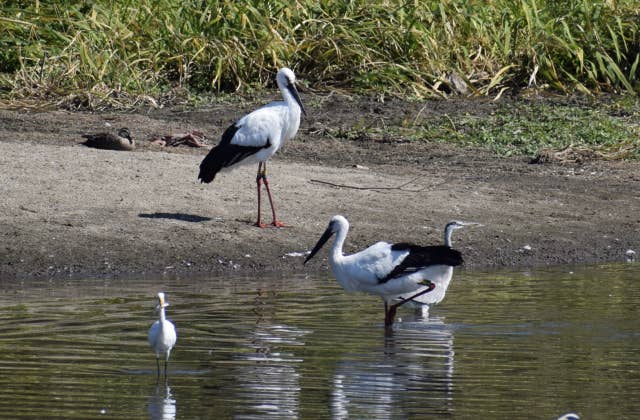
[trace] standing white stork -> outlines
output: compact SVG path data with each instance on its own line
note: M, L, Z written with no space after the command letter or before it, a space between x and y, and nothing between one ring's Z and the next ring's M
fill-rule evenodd
M430 293L423 294L417 297L413 297L409 294L403 294L397 298L402 301L408 301L420 308L427 309L429 304L437 304L443 300L449 285L452 279L453 271L453 266L443 265L437 268L434 268L432 276L428 278L434 283L435 287ZM478 223L472 222L467 222L454 220L447 223L444 229L444 246L452 248L452 234L454 230L469 226L482 226Z
M167 375L167 369L170 353L177 340L177 336L175 327L173 323L166 319L165 308L170 305L165 300L165 295L162 291L157 294L158 303L155 310L159 311L159 319L154 322L150 328L148 334L148 341L150 345L156 353L157 369L157 375L160 376L160 356L163 355L165 359L164 370L165 379Z
M444 267L458 266L463 263L461 253L447 246L428 246L424 247L407 243L390 244L386 242L379 242L357 253L350 255L343 255L343 247L349 227L347 219L340 215L336 215L331 220L326 230L305 260L305 264L311 259L333 234L337 234L329 257L329 261L333 274L342 287L348 292L360 291L380 296L385 302L385 326L389 327L393 324L397 308L412 299L428 293L435 287L431 277L437 277ZM410 294L409 298L394 304L389 302L403 294Z
M278 151L285 141L292 139L297 133L300 123L301 112L307 115L295 85L295 74L288 68L281 68L276 74L276 82L282 94L284 101L272 102L246 115L233 124L224 132L220 143L210 151L200 165L199 180L204 183L210 183L219 171L242 164L258 163L258 170L256 179L258 198L258 214L256 226L265 227L261 220L261 182L266 188L272 211L273 219L272 225L276 227L285 226L277 219L267 179L267 160Z

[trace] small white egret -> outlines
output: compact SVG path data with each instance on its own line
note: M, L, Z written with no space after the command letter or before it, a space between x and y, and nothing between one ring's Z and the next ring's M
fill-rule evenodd
M348 292L360 291L380 296L385 303L385 326L389 327L393 324L397 308L412 299L430 292L435 286L430 279L439 275L443 268L457 266L463 263L461 253L447 246L428 246L424 247L407 243L390 244L385 242L379 242L357 253L350 255L343 255L343 247L349 227L347 219L339 214L331 219L328 227L306 259L305 263L309 261L334 233L336 238L329 256L329 261L333 274L342 287ZM390 304L391 300L403 294L409 294L408 298L394 304Z
M172 322L166 319L165 308L170 305L165 300L165 295L162 291L157 294L158 303L155 310L159 311L159 319L154 322L150 328L148 334L148 341L150 345L156 353L157 369L158 378L160 375L160 356L163 355L165 359L164 370L165 378L167 375L167 369L170 353L177 340L176 328Z
M427 310L429 304L437 304L443 300L453 275L453 266L447 265L442 265L433 269L430 279L436 287L429 293L425 293L417 297L412 297L408 294L404 294L398 297L401 300L410 300L412 304ZM452 248L452 234L454 230L469 226L482 226L481 224L473 222L467 222L454 220L447 223L444 229L444 246Z
M284 142L293 138L297 133L300 123L301 112L307 115L295 85L295 74L288 68L281 68L276 74L276 82L282 94L284 101L272 102L246 115L233 124L224 132L220 143L210 151L200 165L199 180L204 183L211 183L218 172L226 168L231 168L241 164L258 163L258 170L256 179L258 199L258 213L256 227L266 227L261 221L261 182L265 186L271 207L273 219L272 225L276 227L285 226L277 218L267 179L267 160L277 152Z

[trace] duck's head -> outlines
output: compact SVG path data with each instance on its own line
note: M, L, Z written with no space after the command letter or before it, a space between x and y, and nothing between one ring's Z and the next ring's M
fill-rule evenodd
M119 137L122 138L129 140L130 145L131 144L134 144L134 142L131 136L129 129L125 127L119 129L118 134Z

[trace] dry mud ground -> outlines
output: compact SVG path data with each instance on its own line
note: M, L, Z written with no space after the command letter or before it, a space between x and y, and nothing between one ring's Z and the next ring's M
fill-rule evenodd
M330 136L327 129L397 125L404 119L421 122L440 114L470 113L477 116L496 111L494 102L486 100L446 100L417 103L327 95L303 95L308 113L297 136L270 161L270 180L280 217L289 227L260 229L253 226L255 215L255 167L246 166L221 175L210 186L197 183L198 165L208 150L188 147L162 148L149 144L149 137L198 129L207 134L210 146L216 144L224 128L267 98L190 110L179 106L128 113L89 113L14 107L0 110L0 279L79 276L132 276L165 274L291 272L326 270L326 250L305 268L298 253L310 250L334 214L344 214L351 222L346 252L356 251L378 240L415 242L421 244L440 243L444 224L451 219L481 222L484 226L455 232L453 245L464 253L467 268L515 267L623 261L629 248L640 252L640 164L625 162L590 162L579 165L529 164L525 158L499 158L482 151L425 142L343 140ZM107 122L112 128L128 126L139 145L134 152L96 150L81 145L81 134L105 130Z

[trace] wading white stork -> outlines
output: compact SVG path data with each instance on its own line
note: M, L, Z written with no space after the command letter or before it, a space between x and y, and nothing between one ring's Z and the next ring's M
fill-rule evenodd
M154 322L150 328L148 334L148 341L150 345L156 353L157 369L157 375L160 376L160 355L164 356L165 361L164 368L165 379L167 375L167 369L170 353L177 340L177 336L175 327L173 323L166 319L165 308L170 305L165 300L165 295L162 291L157 294L158 303L155 310L159 311L159 319Z
M343 247L349 227L347 219L340 215L336 215L331 220L326 230L305 260L305 265L333 235L337 234L329 256L329 261L333 274L342 287L348 292L361 291L379 296L383 299L385 307L385 326L389 327L393 324L397 308L412 299L428 293L435 287L433 279L440 275L444 267L454 267L463 263L461 253L447 246L428 246L424 247L407 243L390 244L386 242L379 242L357 253L350 255L343 255ZM394 304L389 304L392 300L404 294L409 294L408 298Z
M436 287L430 292L413 298L410 294L403 294L397 298L401 301L409 300L415 306L423 310L428 310L428 304L437 304L443 300L453 275L453 266L444 265L432 268L432 276L429 278ZM449 221L444 228L444 246L452 248L452 235L453 231L469 226L481 226L479 223L459 221Z
M258 170L256 179L258 199L258 213L256 227L266 227L261 221L261 182L265 186L271 207L273 219L272 225L276 227L285 226L277 218L267 179L267 160L278 151L285 141L292 139L298 131L301 113L306 113L295 85L295 74L288 68L281 68L276 74L276 81L284 100L270 103L246 115L233 124L224 132L220 143L210 151L200 165L199 180L204 183L211 183L218 172L226 168L230 168L243 164L258 163Z

